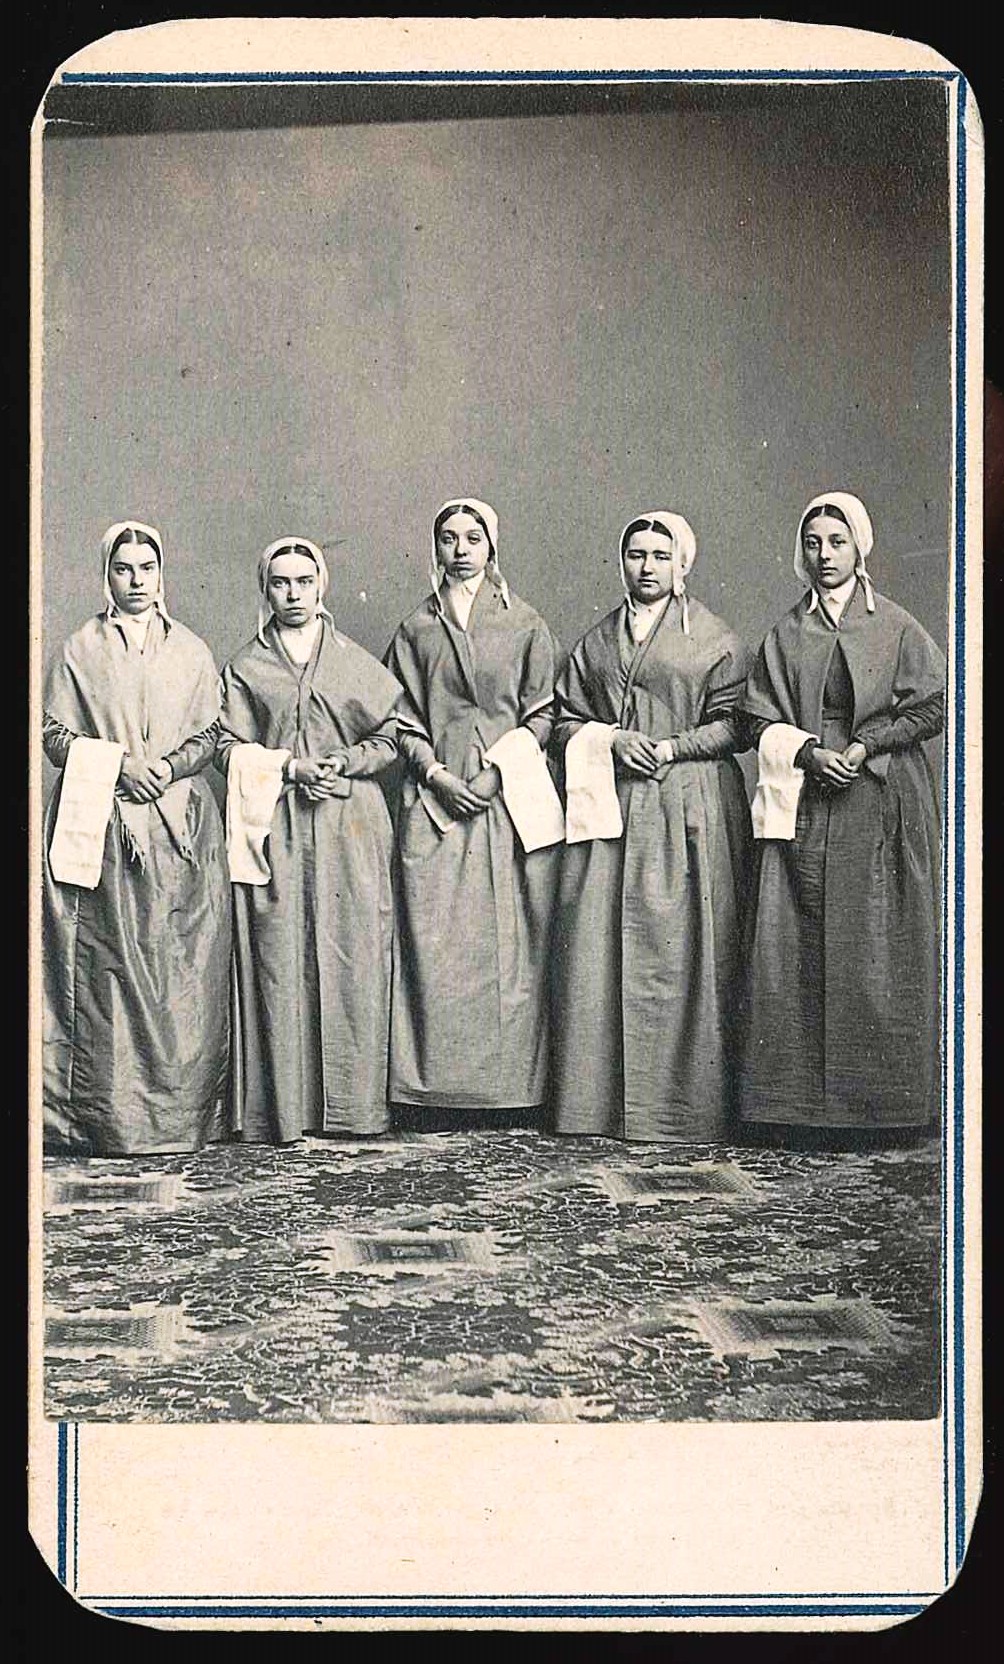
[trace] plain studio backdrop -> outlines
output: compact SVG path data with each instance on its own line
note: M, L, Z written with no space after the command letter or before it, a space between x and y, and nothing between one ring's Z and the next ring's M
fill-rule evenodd
M205 638L220 663L254 633L258 553L278 534L302 534L324 545L331 570L330 606L340 627L377 655L426 592L431 520L444 498L469 491L499 510L501 569L568 645L619 601L618 532L636 512L659 506L686 514L699 541L691 590L754 643L799 593L791 552L799 511L820 489L848 489L864 499L876 523L873 580L945 644L952 442L949 187L945 88L926 81L829 86L573 88L58 89L49 95L44 150L43 562L46 654L101 605L99 539L110 522L136 516L163 531L169 608Z

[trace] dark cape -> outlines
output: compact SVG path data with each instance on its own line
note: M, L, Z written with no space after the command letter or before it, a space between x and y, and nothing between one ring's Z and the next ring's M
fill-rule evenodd
M527 726L545 752L550 740L558 646L544 620L515 594L506 602L490 577L479 588L464 632L446 614L433 594L399 627L385 661L406 691L399 742L407 767L401 793L398 830L398 915L394 971L390 1096L403 1104L452 1109L501 1109L539 1106L545 1095L547 1076L547 958L558 849L524 852L500 793L483 812L442 832L429 812L425 772L437 760L464 780L480 772L482 752L516 726Z
M314 803L293 787L283 788L264 849L272 877L266 885L234 884L233 1113L236 1132L245 1140L283 1143L309 1132L375 1134L387 1127L386 1083L393 906L391 888L392 827L379 777L395 760L397 683L371 655L323 621L308 664L297 667L285 651L273 622L225 667L218 762L224 769L234 744L246 741L314 760L347 748L346 794Z
M794 840L757 842L749 935L741 1114L748 1121L842 1128L927 1127L936 1115L938 1097L940 828L938 796L924 742L940 734L944 719L945 660L933 641L907 612L876 592L873 614L859 585L835 629L803 598L768 633L749 681L744 704L755 740L774 721L819 735L824 746L842 751L853 738L864 743L868 755L857 780L844 791L804 776Z
M219 700L218 675L208 648L191 631L154 613L142 652L106 614L92 619L70 638L50 671L44 694L44 743L50 762L62 768L75 736L115 741L136 757L170 760L175 781L148 810L146 847L137 846L116 805L106 833L100 882L93 891L55 881L46 855L43 898L44 994L44 1132L46 1149L107 1156L188 1152L223 1134L228 1041L227 986L230 939L230 900L221 819L203 770L212 757ZM45 848L49 849L61 795L58 785L46 811Z
M604 1135L633 1140L702 1141L722 1138L728 1121L732 1025L750 838L750 816L742 775L733 755L738 743L737 705L748 668L744 648L729 626L689 597L690 635L682 632L680 604L673 599L641 645L632 640L625 605L608 615L579 642L558 684L557 744L562 750L583 723L596 720L672 741L675 760L649 779L618 770L617 789L624 825L622 838L572 844L565 849L554 937L554 1107L557 1132Z

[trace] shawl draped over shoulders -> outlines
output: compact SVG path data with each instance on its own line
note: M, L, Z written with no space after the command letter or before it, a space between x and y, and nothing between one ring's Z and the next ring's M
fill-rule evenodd
M599 622L577 645L558 684L557 745L563 748L582 724L591 721L632 729L672 744L673 760L648 779L618 770L616 785L624 828L621 838L578 843L566 848L555 928L554 1108L558 1132L672 1141L706 1141L723 1136L728 1116L733 1009L750 838L749 810L742 775L733 754L740 745L738 706L748 666L746 650L733 631L697 600L689 597L690 634L683 634L680 603L674 598L640 646L633 642L625 605Z
M551 735L554 681L561 650L545 622L528 604L485 579L475 598L465 632L452 622L432 595L398 629L385 660L406 691L401 716L401 748L406 763L398 819L398 912L394 972L390 1095L403 1104L444 1108L499 1109L535 1106L543 1102L547 1076L547 1010L545 979L558 850L554 846L524 853L500 793L483 812L444 829L424 779L437 761L464 780L481 772L483 753L516 726L526 727L546 753Z
M153 614L142 653L107 614L90 620L68 640L49 671L44 692L43 740L51 762L61 768L75 736L115 741L134 757L171 762L174 781L147 810L116 802L105 838L100 881L94 891L56 883L47 859L44 874L44 1096L46 1148L107 1155L188 1151L223 1133L228 1036L226 988L230 937L230 907L220 815L202 771L212 756L219 702L218 674L206 645L182 624ZM45 844L49 847L60 801L58 783L47 810Z
M746 1120L839 1127L929 1126L936 1114L939 1046L940 819L938 795L924 742L940 734L944 719L945 662L941 651L911 615L876 591L871 614L859 587L835 630L801 600L768 633L750 677L743 705L754 738L770 723L787 723L820 736L822 745L838 750L859 739L867 755L856 782L842 791L806 775L799 800L794 840L765 840L756 846L747 950L748 973L741 1106Z
M343 794L315 803L288 785L279 797L266 844L268 884L234 884L233 1117L237 1133L248 1141L287 1143L307 1133L377 1134L387 1126L386 1082L392 930L391 823L379 776L395 762L398 685L378 661L324 620L308 664L297 667L285 652L274 621L224 668L218 764L224 768L235 743L254 743L307 759L344 754Z

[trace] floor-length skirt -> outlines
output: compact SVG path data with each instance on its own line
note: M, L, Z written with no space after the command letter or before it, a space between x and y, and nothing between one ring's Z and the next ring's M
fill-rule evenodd
M558 851L550 848L524 854L500 796L484 812L441 833L433 824L420 800L402 804L399 829L398 912L393 985L390 1097L401 1104L450 1109L510 1109L540 1106L546 1094L548 1021L546 981Z
M884 783L865 769L851 788L839 792L807 778L801 792L795 840L758 843L753 877L741 1114L745 1120L827 1127L927 1126L936 1117L939 1049L939 840L936 803L926 758L918 749L892 758Z
M117 816L113 816L106 835L101 879L94 891L56 882L45 859L43 905L44 1056L43 1068L45 1149L87 1155L122 1156L193 1151L224 1134L228 1039L228 969L230 946L230 891L220 816L207 782L195 778L188 797L187 828L192 860L180 856L155 808L151 810L149 849L143 870L126 852ZM58 788L46 814L45 846L48 850L58 808Z
M663 781L619 781L624 836L569 846L565 852L554 936L554 1106L556 1131L569 1134L599 1134L633 1140L702 1142L722 1138L729 1128L734 1071L734 1030L744 894L748 868L750 817L741 772L733 759L674 764Z
M248 1141L287 1143L309 1132L351 1135L378 1134L387 1127L387 1068L393 913L391 886L392 828L383 793L376 780L356 779L348 798L331 798L315 805L298 793L285 793L276 809L265 851L272 877L265 886L234 885L234 980L233 1112L237 1133Z

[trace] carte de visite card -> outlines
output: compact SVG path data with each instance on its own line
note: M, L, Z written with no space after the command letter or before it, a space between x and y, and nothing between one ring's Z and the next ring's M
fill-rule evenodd
M109 35L56 69L33 126L31 1531L54 1576L90 1611L161 1628L870 1629L908 1620L950 1588L964 1557L981 1485L979 1175L983 150L979 114L964 74L923 44L852 30L747 19L198 19Z

